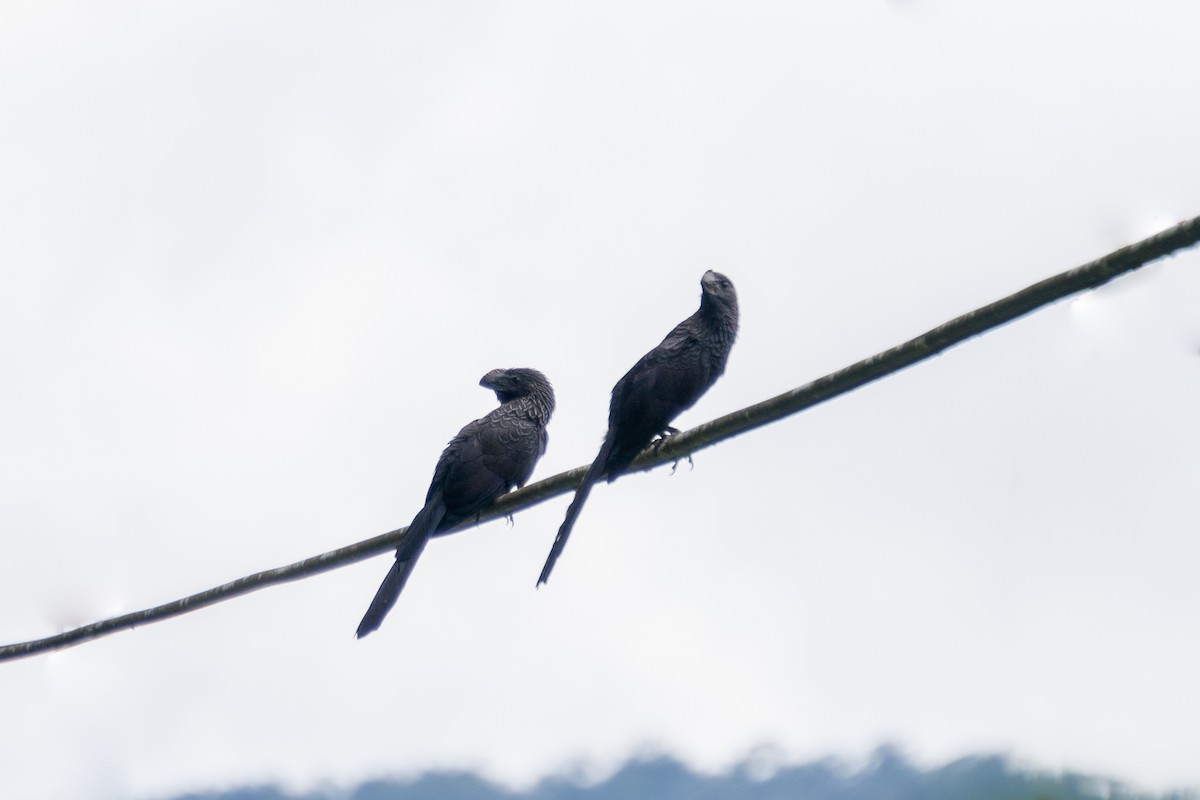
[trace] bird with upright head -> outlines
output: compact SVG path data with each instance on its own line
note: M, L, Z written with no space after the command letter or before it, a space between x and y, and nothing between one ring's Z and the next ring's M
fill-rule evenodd
M594 483L603 477L611 483L656 436L666 436L676 431L669 426L678 414L691 407L723 373L738 329L738 302L734 285L724 274L709 270L701 279L701 305L695 313L677 325L658 346L647 353L617 382L612 391L607 432L599 452L576 491L538 580L538 585L546 583Z
M541 372L527 368L494 369L481 378L480 385L493 390L501 405L483 417L468 424L449 442L438 460L423 508L415 516L396 551L395 561L377 592L357 630L357 637L362 638L377 629L396 602L429 538L436 533L447 530L476 515L503 494L526 483L549 441L546 427L555 407L553 387Z

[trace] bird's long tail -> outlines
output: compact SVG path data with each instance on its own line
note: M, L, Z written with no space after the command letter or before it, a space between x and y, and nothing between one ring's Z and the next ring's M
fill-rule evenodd
M383 620L396 603L430 536L436 530L446 511L440 492L431 498L410 524L403 540L397 549L395 561L384 579L357 629L356 637L360 639L379 628Z
M547 583L551 572L566 544L576 520L595 482L600 479L605 471L605 466L613 446L612 437L607 435L599 453L582 480L567 511L537 582L537 586Z

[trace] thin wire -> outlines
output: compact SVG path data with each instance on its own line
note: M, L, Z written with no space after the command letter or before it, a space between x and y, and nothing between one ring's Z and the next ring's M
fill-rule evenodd
M1200 217L1196 217L1079 267L1055 275L996 302L967 313L906 342L787 392L669 437L658 447L645 450L627 472L645 471L678 460L717 443L800 412L931 357L948 348L1078 292L1091 289L1200 241ZM402 528L284 566L259 572L162 605L114 617L40 639L0 647L0 663L75 645L113 633L177 616L260 589L300 579L363 560L396 548L408 528ZM437 535L444 535L522 510L577 488L587 468L585 464L505 495L471 522Z

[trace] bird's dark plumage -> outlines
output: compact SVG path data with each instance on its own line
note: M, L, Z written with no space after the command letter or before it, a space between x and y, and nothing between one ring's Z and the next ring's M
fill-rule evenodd
M702 294L700 307L693 315L676 326L659 345L642 357L614 386L610 406L608 430L598 455L588 470L572 501L538 580L538 585L546 583L557 559L560 555L593 484L602 477L613 481L657 435L667 435L672 419L693 405L723 372L738 328L738 308L736 292L730 280L719 272L707 271L701 280Z
M396 552L395 561L357 629L357 637L361 638L377 629L398 598L430 536L453 527L477 514L504 493L527 482L548 441L546 427L555 407L553 389L544 375L533 368L495 369L481 379L480 384L495 391L501 405L483 417L468 424L448 443L437 463L424 506L414 518Z

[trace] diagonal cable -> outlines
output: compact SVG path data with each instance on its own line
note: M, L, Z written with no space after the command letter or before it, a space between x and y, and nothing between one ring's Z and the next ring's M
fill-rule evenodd
M1040 281L1000 300L967 313L903 343L806 384L668 438L659 448L648 448L634 462L629 472L648 470L814 406L931 357L948 348L1078 292L1094 288L1156 260L1200 242L1200 217L1193 218L1095 260ZM12 660L67 647L130 628L167 619L267 587L293 581L356 562L394 549L408 529L402 528L281 567L255 573L168 603L104 620L40 639L0 647L0 661ZM504 496L472 522L438 535L444 535L521 510L575 489L588 467L582 466L538 482Z

